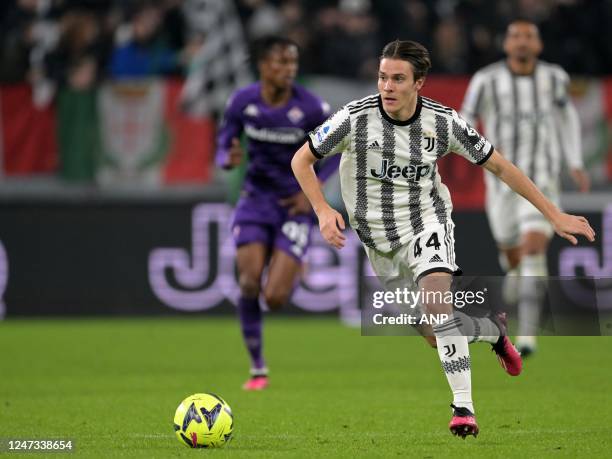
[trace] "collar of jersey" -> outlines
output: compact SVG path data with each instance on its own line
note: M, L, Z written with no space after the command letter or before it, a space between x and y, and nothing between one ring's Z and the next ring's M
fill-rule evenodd
M523 74L517 73L512 70L508 62L508 60L504 60L504 64L506 68L512 76L513 77L531 77L535 76L539 64L539 60L537 60L532 72L531 73Z
M417 103L415 111L413 115L407 120L402 121L396 120L392 118L387 114L383 108L382 103L382 99L380 95L378 97L378 105L380 112L384 119L394 125L401 126L405 126L409 125L417 119L420 115L421 110L422 106L422 100L420 94L417 98Z

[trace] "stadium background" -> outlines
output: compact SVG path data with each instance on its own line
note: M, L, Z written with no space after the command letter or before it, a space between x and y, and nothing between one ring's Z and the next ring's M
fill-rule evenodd
M250 41L267 33L285 33L302 45L301 81L336 107L375 90L376 56L384 43L397 37L421 41L431 49L434 65L424 93L458 109L471 72L499 58L505 23L517 14L539 22L546 47L543 58L561 65L573 75L571 92L581 117L585 160L593 181L593 192L579 196L564 176L563 204L567 210L586 215L599 235L594 245L575 248L555 237L549 256L550 273L612 276L612 78L612 2L605 0L316 0L162 0L151 2L112 0L15 0L0 2L0 317L0 417L0 454L6 450L6 439L73 439L78 457L180 457L193 452L177 444L170 420L180 400L194 392L216 392L230 402L236 418L235 439L221 455L259 457L446 457L449 453L469 457L608 457L610 448L610 337L541 337L541 347L520 378L507 378L487 346L472 346L474 394L482 433L476 441L460 442L447 433L449 391L434 353L419 338L361 336L360 330L343 324L356 322L358 285L367 269L367 260L351 232L345 249L338 252L324 245L316 231L305 280L288 309L265 318L265 353L272 372L270 390L255 394L240 390L249 369L232 303L236 295L232 245L226 225L239 189L241 171L226 173L213 168L214 131L231 89L255 78L245 59ZM484 213L482 171L457 158L446 158L440 167L454 198L458 260L467 274L499 274L497 256ZM336 180L326 190L329 199L341 207ZM149 52L149 60L134 52L135 36Z
M611 1L387 1L343 0L338 2L171 0L161 2L67 1L22 0L2 3L0 74L0 297L3 315L80 315L228 311L233 299L232 249L227 230L228 214L240 187L240 171L226 173L213 168L215 127L231 89L255 78L246 58L250 41L269 33L285 33L302 45L301 82L326 99L334 107L375 91L376 53L386 41L396 37L417 39L431 48L434 66L423 93L458 110L471 72L499 57L505 22L516 14L539 22L545 44L543 58L560 64L572 74L571 92L581 118L585 162L593 181L593 193L577 195L565 176L562 203L567 210L587 215L600 235L595 247L602 265L589 268L592 275L609 272L610 249L601 243L612 228L602 227L602 213L612 197L612 151L609 140L612 121L612 61L608 28L596 26L612 18ZM484 213L482 171L455 157L447 157L439 166L453 197L457 227L457 255L463 270L469 274L500 274ZM300 310L341 311L348 307L337 285L356 284L364 269L362 252L355 242L346 254L334 252L319 240L310 254L308 275L295 302ZM559 271L559 255L568 245L556 238L550 250L550 274L572 274ZM342 208L336 179L326 189L330 201ZM139 40L149 52L147 59L139 59L133 44Z

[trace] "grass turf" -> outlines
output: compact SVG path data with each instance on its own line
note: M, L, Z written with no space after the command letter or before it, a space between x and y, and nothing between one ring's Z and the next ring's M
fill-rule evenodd
M609 363L612 338L541 338L538 354L527 362L523 375L512 379L502 371L487 344L471 345L474 400L481 432L478 438L458 439L448 432L450 393L435 352L418 337L361 337L359 330L346 328L335 319L279 318L266 320L265 351L272 371L269 391L245 394L240 388L247 375L248 363L235 320L200 316L191 318L64 320L9 320L0 324L0 438L73 438L76 457L190 457L208 455L219 457L418 457L423 458L464 457L600 457L612 454L612 370ZM216 392L227 400L235 414L234 440L223 450L191 450L177 442L172 429L173 412L181 399L195 392Z

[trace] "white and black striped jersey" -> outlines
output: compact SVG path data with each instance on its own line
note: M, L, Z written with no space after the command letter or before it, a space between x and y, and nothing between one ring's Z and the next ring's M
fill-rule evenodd
M393 119L383 110L380 96L372 95L345 105L308 136L311 151L319 158L338 153L343 153L340 164L340 175L342 195L352 226L364 244L385 253L400 247L424 230L428 224L451 224L452 203L448 189L441 181L436 162L439 158L453 150L475 164L483 164L493 152L493 146L469 125L453 110L427 98L419 96L415 113L410 119L402 122Z
M499 61L478 71L471 80L461 110L462 116L474 126L478 118L483 122L483 131L501 153L541 187L558 183L563 158L571 168L582 168L582 161L579 120L577 113L570 100L568 92L569 78L566 72L557 65L539 61L531 75L519 75L512 72L505 61ZM488 190L496 189L499 179L492 174L486 174Z

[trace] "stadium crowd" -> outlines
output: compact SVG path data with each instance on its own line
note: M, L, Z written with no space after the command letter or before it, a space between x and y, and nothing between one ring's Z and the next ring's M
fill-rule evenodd
M534 20L539 24L546 47L542 58L559 64L571 74L601 75L612 73L612 30L604 25L612 16L612 2L608 0L506 0L492 2L485 0L279 0L235 0L235 11L244 27L243 40L247 43L266 34L284 34L302 46L302 72L365 79L371 77L377 66L376 57L381 45L397 37L413 39L424 44L434 56L432 73L470 74L501 56L500 46L505 24L512 18L518 16ZM0 83L23 81L68 84L75 88L91 86L102 77L112 77L183 74L208 33L215 33L221 24L194 25L193 12L205 13L219 0L131 0L13 0L0 3Z

